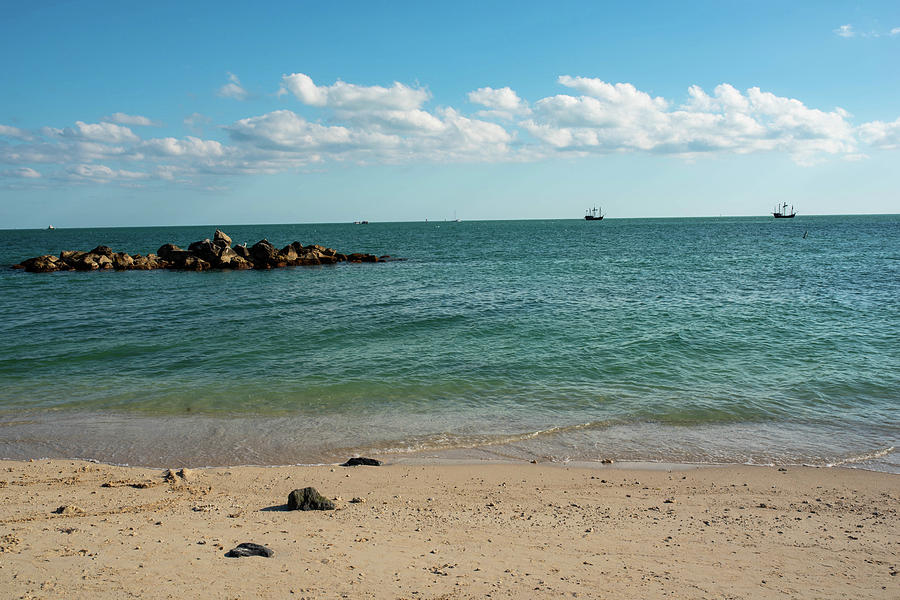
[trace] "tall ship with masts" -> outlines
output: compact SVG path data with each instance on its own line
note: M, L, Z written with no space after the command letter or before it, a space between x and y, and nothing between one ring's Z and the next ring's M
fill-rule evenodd
M603 220L604 216L601 209L595 207L592 209L588 209L584 218L585 220L590 221L596 221Z
M787 211L788 206L786 202L779 206L776 203L775 209L772 214L773 214L774 218L792 218L797 215L792 204L790 208L790 212Z

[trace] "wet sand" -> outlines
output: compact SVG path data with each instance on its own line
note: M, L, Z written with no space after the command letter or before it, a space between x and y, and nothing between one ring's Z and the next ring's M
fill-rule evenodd
M165 470L109 466L77 461L46 460L30 462L0 461L0 597L7 598L474 598L896 598L900 583L900 476L851 469L748 467L641 469L614 466L589 468L538 464L399 464L376 467L246 467L203 469L168 477ZM335 501L335 511L286 511L290 490L309 486ZM226 552L244 541L262 544L274 551L274 557L227 558Z

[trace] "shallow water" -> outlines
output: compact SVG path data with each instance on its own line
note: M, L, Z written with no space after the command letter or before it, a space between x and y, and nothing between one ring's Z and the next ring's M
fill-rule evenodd
M0 270L0 382L0 457L77 457L140 465L280 464L329 462L350 453L441 454L520 459L843 464L900 472L900 418L900 216L802 217L787 221L766 218L632 219L531 221L239 226L223 227L236 242L318 243L338 249L406 257L404 262L236 272L115 272L34 274ZM146 253L169 241L183 246L213 234L214 227L0 231L0 266L32 256L105 244L117 250Z

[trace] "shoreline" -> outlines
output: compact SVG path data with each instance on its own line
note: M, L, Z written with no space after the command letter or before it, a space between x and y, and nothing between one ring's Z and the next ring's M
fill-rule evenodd
M512 458L488 458L462 457L444 458L435 456L421 457L402 455L371 454L366 456L382 461L382 466L438 467L538 465L551 468L571 468L587 470L662 471L685 471L699 469L736 468L786 468L859 471L896 476L900 474L864 466L854 466L864 461L849 460L836 464L749 463L713 462L691 462L607 459L594 461L586 460L556 461L552 460L534 461ZM109 462L97 459L77 457L40 457L23 459L0 456L0 463L76 462L114 468L145 470L171 470L183 468L199 472L218 469L273 469L342 467L340 462L266 464L250 464L182 466L178 461L173 461L170 467Z
M495 462L589 465L609 460L624 463L814 467L844 466L900 474L900 455L895 431L885 427L868 430L792 423L739 423L680 426L648 422L616 424L602 427L548 425L544 428L493 432L471 431L459 433L466 424L449 424L447 432L431 431L420 424L395 423L386 417L366 426L361 418L329 416L311 420L298 417L212 417L204 415L137 416L115 412L35 411L17 415L0 415L0 460L57 459L88 460L110 465L166 468L174 466L193 468L244 466L308 466L336 464L353 455L370 456L394 463Z
M892 598L900 565L900 475L850 468L673 465L669 468L644 468L647 464L578 465L485 462L426 464L394 463L378 467L302 466L260 467L215 467L168 473L163 469L114 466L75 460L0 461L0 587L13 597L119 598L130 595L152 598L198 597L321 598L464 598L653 597L706 598L711 597ZM288 492L311 485L336 504L334 511L286 511ZM226 558L225 553L244 541L262 544L274 551L274 557Z

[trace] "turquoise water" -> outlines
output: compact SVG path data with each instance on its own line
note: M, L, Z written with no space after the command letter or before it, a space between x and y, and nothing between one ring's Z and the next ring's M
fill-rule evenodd
M198 227L0 231L0 457L76 457L153 466L318 463L345 458L348 453L380 454L396 459L410 456L593 461L604 459L711 463L844 464L900 472L900 358L900 216L798 217L792 220L752 218L570 220L243 226L222 227L236 242L319 243L341 251L399 255L408 261L257 271L188 273L161 271L30 274L5 268L32 255L105 245L132 253L150 253L167 241L182 245L211 236L216 226Z

